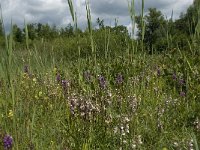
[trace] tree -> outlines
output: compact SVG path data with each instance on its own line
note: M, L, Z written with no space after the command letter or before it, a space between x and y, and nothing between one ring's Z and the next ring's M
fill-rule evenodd
M23 40L23 34L21 29L15 24L13 26L13 33L14 39L16 42L20 42L20 44Z
M74 32L73 27L70 22L67 26L68 27L62 28L61 27L60 34L61 36L66 37L70 37L74 36Z
M37 25L33 23L31 24L27 24L28 34L29 39L34 40L36 38L37 38L36 26ZM25 28L24 31L25 33Z
M51 30L51 26L50 28L49 24L45 24L41 26L41 32L40 30L41 35L41 39L42 38L48 39L49 38L51 34L50 35Z
M38 37L42 37L42 26L44 26L40 23L38 23L37 26L36 32L37 30L37 35Z
M198 18L200 14L200 6L199 8L200 3L199 0L194 0L193 4L188 8L186 13L184 17L182 18L185 19L188 27L189 31L190 34L194 34L196 30L197 25L200 18Z
M175 20L174 25L174 29L173 33L170 34L173 35L173 39L174 43L183 49L185 48L186 50L188 47L188 41L194 40L192 35L196 35L194 34L200 32L200 18L198 18L200 15L200 8L199 10L200 1L198 0L194 0L192 5L188 7L186 13L181 13L179 19ZM199 41L198 39L197 41Z
M128 36L129 34L128 35L128 30L126 26L120 25L114 27L113 26L112 31L118 34L123 34L124 36Z
M144 42L147 47L151 50L152 50L153 46L156 42L162 38L162 40L165 36L165 31L164 29L167 23L167 22L164 18L163 14L155 8L150 8L148 14L144 16L145 30ZM142 30L141 20L141 16L137 16L136 19L137 26L138 30L138 34L137 34L139 39L142 39Z
M180 18L175 21L175 28L181 32L181 33L189 35L194 34L196 30L197 25L199 20L198 16L200 16L200 1L198 0L194 0L193 4L188 8L185 14L183 13L181 13Z
M51 26L50 29L50 37L48 38L53 39L58 37L58 31L56 25L55 24Z

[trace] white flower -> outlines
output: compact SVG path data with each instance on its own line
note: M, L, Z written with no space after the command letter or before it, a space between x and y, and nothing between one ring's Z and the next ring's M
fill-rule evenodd
M116 126L114 129L114 133L116 134L118 132L118 128Z

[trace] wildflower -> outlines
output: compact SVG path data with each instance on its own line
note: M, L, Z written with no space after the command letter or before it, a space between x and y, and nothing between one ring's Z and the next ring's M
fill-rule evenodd
M137 146L134 142L131 146L134 150Z
M122 130L121 133L122 136L125 136L126 135L124 130Z
M128 117L125 117L124 119L124 123L125 121L126 123L131 121L130 120Z
M116 78L116 83L118 84L122 84L123 82L123 76L119 73Z
M35 94L35 99L39 100L38 99L40 98L36 95Z
M72 99L70 102L70 111L73 116L75 114L75 110L77 103L75 99Z
M122 126L119 128L122 130L124 130L124 127Z
M199 118L197 118L194 123L195 127L197 131L200 131L200 123Z
M125 140L122 141L124 142L122 143L127 144L127 141Z
M38 95L40 96L38 97L41 97L43 93L42 92L41 90Z
M112 97L112 95L111 91L107 91L108 97Z
M105 76L100 75L98 79L99 80L99 84L102 89L105 89L106 87L106 81L104 77Z
M29 73L28 65L25 65L24 68L24 73L28 73L27 74Z
M160 76L161 74L161 72L159 68L157 70L157 75Z
M173 80L177 80L177 77L175 73L173 73L172 78Z
M118 131L118 127L115 127L114 130L115 135Z
M49 142L51 143L52 146L54 143L54 141Z
M53 105L51 104L50 103L49 107L52 111L53 108Z
M175 142L172 144L176 147L178 147L180 145L176 142Z
M59 84L61 80L61 75L58 73L56 77L56 80Z
M160 120L160 118L158 118L157 124L157 128L160 133L163 129L163 125Z
M126 124L126 130L125 128L126 133L129 133L129 124Z
M185 83L184 79L180 79L179 82L180 85L184 85Z
M61 81L63 89L66 90L69 85L69 81L65 80L62 80L62 83Z
M33 78L33 82L35 82L36 84L37 79L35 78Z
M9 110L8 117L11 118L13 117L13 111L11 110Z
M9 135L5 135L3 140L4 148L4 149L8 150L6 149L11 149L12 147L13 142L13 138Z
M193 139L191 139L188 144L188 148L191 150L194 150L194 143Z
M137 140L139 145L140 143L140 145L143 144L142 140L141 135L138 135Z
M87 82L90 82L91 80L91 75L89 71L85 71L84 73L84 77Z
M187 96L186 95L186 93L182 91L181 93L180 91L180 96L183 97Z

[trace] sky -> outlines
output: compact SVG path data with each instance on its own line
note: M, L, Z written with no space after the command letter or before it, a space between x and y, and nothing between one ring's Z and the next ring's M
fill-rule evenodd
M59 27L64 27L68 25L66 24L72 23L72 19L70 13L67 0L0 0L0 1L4 23L4 26L8 29L12 20L13 24L16 24L22 28L24 24L24 19L28 23L47 23L55 25ZM105 25L113 25L116 18L118 20L118 24L128 26L126 27L131 28L130 18L128 10L128 0L89 0L90 4L92 20L94 28L96 25L96 18L104 19ZM149 8L156 8L161 11L166 18L170 18L173 10L173 19L177 19L179 17L181 12L185 12L189 6L193 3L193 0L145 0L145 12L147 12ZM74 4L77 14L78 22L78 26L83 29L85 29L87 25L87 20L85 8L85 0L73 0ZM141 11L141 0L135 0L135 6L136 12L138 15Z

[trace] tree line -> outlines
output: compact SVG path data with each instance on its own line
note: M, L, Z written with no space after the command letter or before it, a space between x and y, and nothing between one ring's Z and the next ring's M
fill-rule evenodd
M194 35L197 30L198 22L198 13L200 16L199 9L199 1L195 0L191 6L187 9L186 13L182 13L178 19L174 20L173 21L173 17L167 18L163 15L161 11L160 11L155 8L149 8L148 12L143 18L140 16L136 16L135 20L138 29L136 41L141 41L143 29L145 34L143 41L146 49L149 51L155 50L160 51L172 48L173 47L179 46L183 48L188 46L188 41L190 41L192 37L191 35ZM60 38L74 38L75 34L73 26L69 23L66 27L58 28L54 25L45 24L37 23L27 24L28 34L29 40L32 41L40 39L52 40ZM118 25L116 22L114 27L104 26L104 20L97 18L96 23L98 28L94 29L94 34L98 37L106 30L119 40L124 44L125 40L130 40L130 35L126 27L122 25ZM21 29L15 23L12 28L13 36L15 43L25 43L25 28ZM2 46L4 37L4 32L2 22L0 22L0 43ZM88 35L87 29L83 31L79 28L76 32L81 36L84 37ZM144 22L144 26L142 26L142 19Z
M199 11L200 9L199 1L195 0L192 5L188 8L185 14L181 13L180 17L178 19L174 20L173 19L173 11L172 13L172 17L168 19L164 17L164 16L161 11L160 11L155 8L149 8L149 9L148 13L144 16L144 22L145 26L143 29L141 21L141 16L137 16L136 19L137 27L139 31L138 30L137 36L138 34L138 39L141 40L142 38L142 30L145 30L144 41L146 47L150 52L152 49L161 50L159 51L165 50L168 48L174 47L178 46L182 48L187 47L188 43L188 41L192 40L192 35L194 35L197 30L197 25L199 20L198 18L198 14L200 15Z

